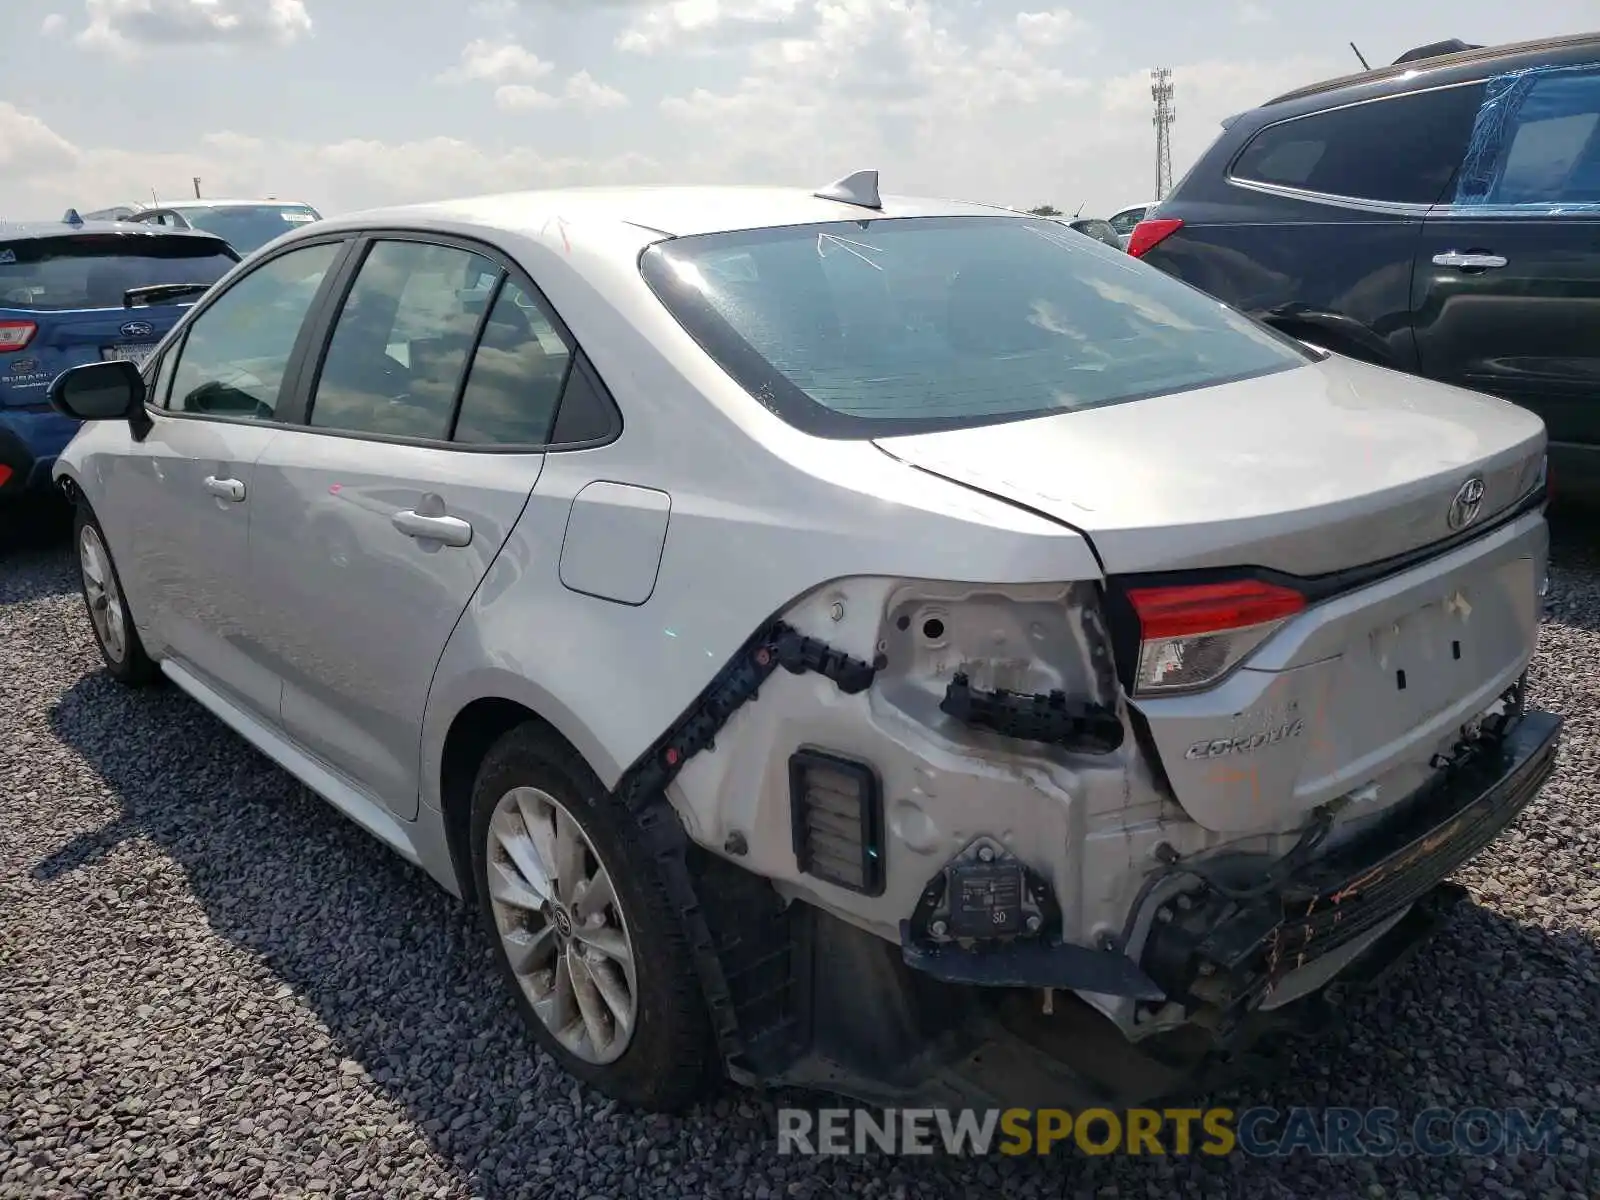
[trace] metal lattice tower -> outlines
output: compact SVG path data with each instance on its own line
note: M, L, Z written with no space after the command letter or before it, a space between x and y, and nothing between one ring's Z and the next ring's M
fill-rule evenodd
M1152 84L1151 93L1155 103L1152 122L1156 130L1156 186L1155 197L1157 201L1164 199L1172 185L1171 144L1171 127L1177 113L1173 105L1174 88L1171 69L1163 67L1151 71Z

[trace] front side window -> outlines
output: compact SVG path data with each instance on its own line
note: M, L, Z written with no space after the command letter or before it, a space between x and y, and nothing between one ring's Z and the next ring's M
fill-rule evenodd
M484 275L497 280L500 269L484 257L459 248L417 242L379 241L372 245L339 314L312 401L309 419L311 426L335 430L434 440L447 439L456 400L490 291L482 286Z
M272 420L276 412L283 383L301 327L323 280L342 247L342 243L325 243L297 249L275 258L239 279L191 322L180 349L167 407L178 412Z
M1490 81L1456 197L1458 205L1587 205L1600 203L1600 66L1552 68L1514 73Z
M214 283L238 261L223 243L212 238L180 237L144 232L73 234L6 241L4 224L0 222L0 307L54 311L90 308L122 308L124 293L131 288L164 283Z
M1437 204L1452 185L1465 154L1485 85L1478 83L1380 99L1297 118L1264 128L1253 138L1236 161L1230 175L1236 179L1370 201L1424 205Z
M872 437L972 426L1092 408L1291 369L1311 361L1306 350L1169 276L1046 218L947 217L868 220L685 237L656 244L641 260L646 282L702 347L756 399L793 425L823 437Z

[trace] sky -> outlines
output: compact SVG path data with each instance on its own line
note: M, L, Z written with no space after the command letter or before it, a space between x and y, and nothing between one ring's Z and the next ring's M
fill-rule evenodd
M818 187L858 169L879 169L881 190L1099 215L1151 198L1156 179L1149 68L1170 66L1175 87L1174 168L1179 177L1218 133L1220 120L1291 88L1359 68L1350 40L1374 66L1416 45L1451 37L1485 45L1600 27L1600 0L1455 0L1450 4L1364 0L1318 4L1247 0L1084 0L1069 9L1041 0L139 0L0 0L0 219L48 218L137 199L190 197L198 175L203 195L302 199L328 215L388 204L538 187L622 183L754 183Z

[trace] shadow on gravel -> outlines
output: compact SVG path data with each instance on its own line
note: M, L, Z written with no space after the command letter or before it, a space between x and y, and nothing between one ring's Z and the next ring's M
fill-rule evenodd
M71 509L59 500L0 503L0 604L22 603L76 591L78 583L75 567L68 552L71 540L72 514Z
M68 689L50 714L54 734L91 761L120 799L122 815L99 831L76 838L34 868L35 879L55 879L134 837L148 839L180 864L213 929L255 958L308 1005L339 1045L415 1122L423 1138L486 1200L546 1192L578 1154L593 1195L650 1190L654 1148L701 1138L719 1147L714 1161L673 1168L674 1195L767 1193L775 1200L852 1192L870 1172L879 1195L928 1196L1015 1193L1020 1196L1227 1194L1330 1196L1330 1164L1304 1158L1173 1160L1061 1157L1049 1160L910 1158L825 1163L777 1155L772 1101L727 1089L686 1119L628 1115L574 1084L533 1048L491 969L489 946L463 906L292 781L173 687L128 693L97 672ZM1480 907L1466 905L1437 939L1380 990L1348 1004L1345 1020L1314 1045L1287 1050L1284 1074L1214 1100L1238 1109L1259 1105L1392 1106L1413 1116L1434 1100L1457 1108L1570 1105L1600 1078L1600 1023L1592 1019L1597 947L1586 937L1553 936ZM1478 1194L1470 1159L1436 1160L1357 1160L1337 1165L1337 1194L1365 1197L1381 1177L1428 1194ZM1559 1018L1522 1027L1518 1015L1536 1007ZM1562 1030L1560 1046L1541 1045L1553 1023Z

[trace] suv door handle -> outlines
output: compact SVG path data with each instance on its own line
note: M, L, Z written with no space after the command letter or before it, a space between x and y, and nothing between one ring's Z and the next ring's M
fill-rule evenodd
M391 519L395 528L405 535L421 541L437 541L452 547L465 547L470 543L473 531L469 523L459 518L445 515L430 515L420 514L413 510L403 510L393 514Z
M1432 261L1435 265L1463 269L1484 269L1505 267L1509 261L1503 256L1489 253L1466 253L1452 250L1433 255Z
M213 475L208 475L203 481L206 489L213 495L236 503L244 501L246 492L245 485L240 480L229 478L219 478Z

